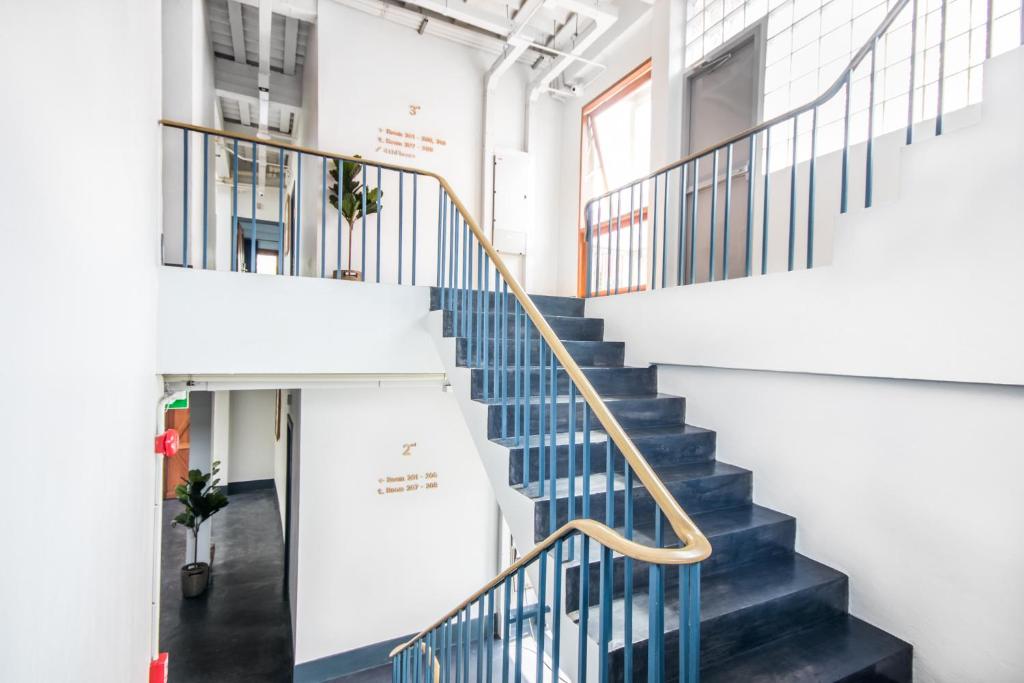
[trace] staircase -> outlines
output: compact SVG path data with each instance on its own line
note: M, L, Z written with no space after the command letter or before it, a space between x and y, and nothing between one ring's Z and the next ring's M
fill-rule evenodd
M848 576L794 551L796 519L752 502L753 473L715 459L716 433L685 423L685 398L657 392L657 368L624 367L624 343L604 340L604 320L586 317L583 299L534 296L535 303L637 447L712 544L714 553L703 563L700 590L700 671L704 683L748 681L911 681L912 646L848 614ZM471 369L470 397L486 407L488 438L509 451L508 486L533 504L534 539L518 539L521 545L543 540L551 527L551 498L554 494L557 526L567 521L570 489L576 494L575 511L582 509L580 476L572 490L568 479L570 458L574 458L573 472L582 472L582 439L575 439L575 451L570 453L568 380L560 369L556 405L558 479L553 492L538 487L539 443L532 439L528 473L523 471L523 454L512 438L501 438L502 411L512 407L483 397L484 371L467 360L468 339L455 335L453 310L443 310L442 330L448 344L454 344L456 365ZM613 680L647 680L648 572L644 563L631 560L633 582L626 586L626 558L614 558L609 676ZM564 610L578 624L582 572L589 572L589 647L597 647L600 603L598 557L582 567L578 557L564 564ZM653 504L642 484L633 483L633 538L644 545L656 545ZM677 572L665 573L665 662L678 659L678 637ZM590 485L592 518L603 520L609 493L603 457L594 457ZM531 410L539 412L538 340L532 340ZM612 488L615 518L621 525L625 508L624 476L619 471ZM592 443L599 453L605 452L605 434L593 432ZM631 648L625 641L627 608L631 609ZM677 667L665 666L664 680L677 680ZM438 289L431 291L431 309L440 309ZM485 316L486 330L494 330L493 313ZM663 547L679 543L666 533ZM484 343L494 353L493 334ZM622 457L611 460L621 467ZM615 529L626 536L624 525Z

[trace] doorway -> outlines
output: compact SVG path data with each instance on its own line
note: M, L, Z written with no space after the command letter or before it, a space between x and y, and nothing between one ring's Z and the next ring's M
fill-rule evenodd
M766 39L766 22L760 21L713 52L686 75L686 114L683 133L689 154L700 152L748 129L761 121L763 108L763 82ZM746 232L741 229L731 229L727 253L725 242L725 206L722 200L729 182L732 200L729 209L729 226L742 226L746 223L751 154L749 145L745 142L733 146L731 170L728 166L726 150L718 152L719 175L713 180L713 155L700 158L700 174L695 183L698 203L698 213L694 263L695 273L686 272L687 281L705 282L712 278L737 277L745 274ZM718 184L719 208L713 222L710 214L712 182ZM688 211L692 209L694 185L687 188ZM711 254L711 230L715 231L715 254ZM754 160L759 157L759 145L754 148ZM693 225L687 227L687 240L692 229Z

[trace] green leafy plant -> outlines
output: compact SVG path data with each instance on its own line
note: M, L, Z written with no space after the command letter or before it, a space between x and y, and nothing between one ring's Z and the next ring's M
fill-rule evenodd
M364 216L364 194L365 196L365 215L369 216L380 211L382 194L379 188L366 188L362 183L363 164L347 160L341 162L340 194L341 200L339 209L339 160L332 160L330 166L329 200L332 206L340 211L348 226L348 270L352 269L352 238L355 222Z
M193 535L194 557L192 566L198 565L198 537L201 525L209 518L228 505L228 499L218 485L221 480L214 478L219 472L220 461L214 461L211 472L205 474L199 469L189 470L187 479L182 477L183 483L176 486L175 491L176 498L185 506L185 510L177 515L172 522L172 526L182 525L190 530Z

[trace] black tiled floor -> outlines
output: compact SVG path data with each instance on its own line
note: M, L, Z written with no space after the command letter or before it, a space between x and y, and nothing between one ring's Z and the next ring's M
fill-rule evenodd
M213 518L216 552L211 586L203 597L187 600L181 598L179 571L184 553L186 529L170 527L170 521L181 507L175 500L164 504L160 638L160 650L169 652L170 683L288 682L292 680L293 660L289 605L283 588L283 540L275 491L263 490L232 495L228 506Z

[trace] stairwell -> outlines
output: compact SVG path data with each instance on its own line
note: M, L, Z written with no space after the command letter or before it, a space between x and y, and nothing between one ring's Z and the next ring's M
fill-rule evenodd
M657 392L657 369L624 366L624 343L604 340L604 320L586 317L583 299L536 296L536 304L637 447L711 542L715 550L702 569L700 643L702 681L911 681L912 647L848 613L848 576L794 551L796 520L790 516L752 503L753 472L716 460L714 432L686 423L686 398ZM503 482L493 481L532 508L533 536L516 538L524 550L545 537L550 526L551 494L554 498L558 525L566 521L569 504L569 461L575 459L574 472L582 472L582 439L569 451L569 413L568 380L560 370L556 406L558 480L553 492L538 487L539 442L532 438L528 477L524 477L522 451L512 438L501 438L502 411L513 409L483 395L484 370L467 358L468 341L454 332L454 311L440 309L437 290L431 297L436 336L454 382L456 391L484 410L466 414L468 420L486 420L476 431L499 449L482 450L489 473L507 471ZM613 680L647 680L647 567L632 560L633 585L625 586L626 559L616 556L613 573L613 613L609 672ZM579 557L564 564L565 616L577 624L582 571L590 572L589 648L598 643L599 563L593 555L588 566L581 566ZM610 493L603 457L595 457L592 464L591 493L592 517L603 520L607 496L612 494L617 530L624 534L625 478L618 472ZM654 505L641 484L634 483L634 539L655 546ZM668 589L665 608L666 662L678 658L678 607ZM632 652L624 642L627 609L631 605ZM539 419L538 381L532 381L531 412ZM538 352L531 353L533 376L539 380ZM604 435L596 431L592 443L603 453ZM575 510L582 509L581 485L577 482ZM677 670L669 665L664 680L676 680ZM666 573L667 588L673 588L676 572ZM679 542L665 535L665 548ZM492 335L485 343L493 351L496 342Z

